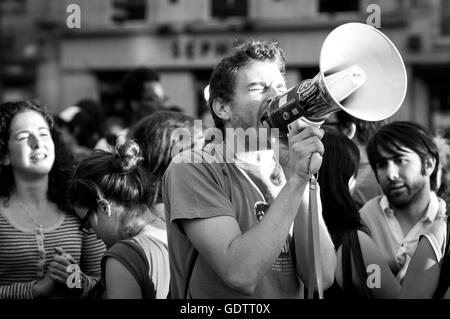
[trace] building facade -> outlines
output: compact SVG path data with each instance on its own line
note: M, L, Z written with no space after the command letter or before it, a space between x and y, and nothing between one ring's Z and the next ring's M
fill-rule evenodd
M379 22L379 30L388 36L397 47L407 65L408 89L404 103L392 119L413 120L434 129L450 127L450 0L357 0L344 2L325 0L5 0L22 9L12 14L3 9L2 38L13 37L12 52L2 57L2 91L4 97L22 95L36 97L56 112L82 98L90 97L101 101L107 112L113 114L118 108L118 82L125 72L139 66L150 66L160 73L170 104L179 106L191 115L200 116L205 109L203 91L214 65L237 43L251 37L278 41L286 54L289 86L317 74L321 47L326 37L335 27L348 22ZM25 70L22 80L11 81L14 62Z

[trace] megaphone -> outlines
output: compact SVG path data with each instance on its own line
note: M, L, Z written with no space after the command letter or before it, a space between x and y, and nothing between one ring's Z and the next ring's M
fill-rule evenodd
M406 70L401 56L394 44L383 33L371 26L360 23L348 23L335 28L327 37L322 46L320 56L320 72L312 79L307 79L270 101L266 109L259 113L261 122L267 121L270 126L287 134L293 125L316 125L320 126L331 113L342 110L359 119L370 121L377 121L385 119L394 114L400 107L406 94L407 82Z

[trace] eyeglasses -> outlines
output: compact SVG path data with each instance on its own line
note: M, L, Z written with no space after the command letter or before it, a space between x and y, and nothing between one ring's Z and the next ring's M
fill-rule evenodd
M91 234L95 232L90 223L90 217L99 209L104 212L109 216L111 216L111 203L103 197L101 192L97 185L93 182L88 180L82 179L78 179L74 181L75 187L72 188L73 192L76 192L76 189L81 186L87 188L88 193L95 194L95 203L88 207L86 213L81 220L81 224L80 225L79 230L87 234ZM92 208L95 204L96 208ZM73 204L73 197L71 201ZM75 206L72 204L73 208Z
M90 219L91 215L96 211L93 209L89 208L87 211L87 212L83 218L81 220L80 227L79 225L79 230L86 234L91 234L95 233L95 231L92 227L90 223Z

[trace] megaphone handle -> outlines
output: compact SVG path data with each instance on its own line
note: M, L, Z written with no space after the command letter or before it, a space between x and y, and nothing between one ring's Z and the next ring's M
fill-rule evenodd
M313 175L318 174L321 164L321 155L318 153L316 152L311 155L309 166L309 173Z
M288 129L290 133L296 126L299 130L301 130L309 126L315 126L319 128L324 122L325 121L318 122L314 122L309 120L304 117L300 117L300 118L292 122L288 125ZM319 153L315 152L316 153L312 153L310 158L309 165L309 173L312 174L317 174L320 168L321 162L321 156Z

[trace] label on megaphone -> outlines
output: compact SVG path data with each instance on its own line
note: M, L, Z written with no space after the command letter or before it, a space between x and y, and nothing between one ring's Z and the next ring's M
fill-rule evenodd
M286 92L274 98L269 104L266 111L262 114L261 121L267 121L271 127L279 128L281 132L287 134L289 130L290 125L298 125L303 128L306 125L316 125L320 126L329 115L341 109L339 103L350 95L363 85L366 79L365 72L358 65L353 65L323 78L319 72L313 79L308 79L301 82ZM326 81L328 90L323 82ZM301 119L299 123L296 122Z

